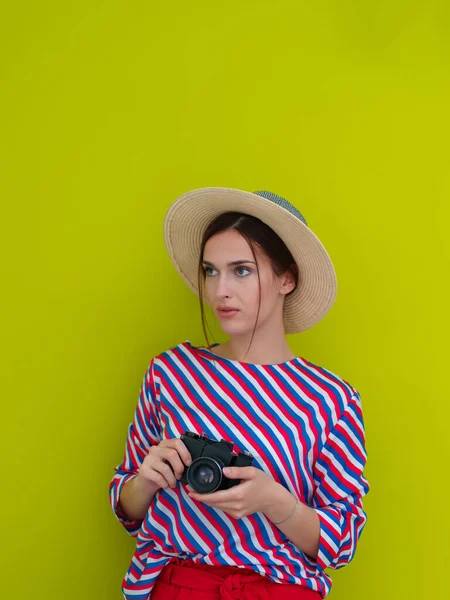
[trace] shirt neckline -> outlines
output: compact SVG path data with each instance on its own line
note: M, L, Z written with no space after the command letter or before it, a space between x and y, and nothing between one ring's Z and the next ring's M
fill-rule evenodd
M220 345L219 343L212 344L208 348L205 346L193 346L189 340L186 340L186 342L192 350L193 350L207 356L207 357L235 365L243 366L258 367L266 366L269 367L278 367L292 365L297 363L302 358L297 356L290 360L278 363L253 363L234 360L223 357L212 352L210 348Z

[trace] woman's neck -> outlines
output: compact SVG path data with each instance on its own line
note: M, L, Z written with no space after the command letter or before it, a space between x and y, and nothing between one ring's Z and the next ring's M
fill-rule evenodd
M290 348L283 333L281 338L266 340L257 339L256 334L248 351L250 339L231 338L225 343L215 347L212 351L222 357L233 360L255 364L273 364L285 362L293 359L297 356Z

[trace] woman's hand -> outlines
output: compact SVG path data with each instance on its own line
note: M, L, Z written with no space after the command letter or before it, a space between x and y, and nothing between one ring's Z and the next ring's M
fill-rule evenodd
M252 466L247 467L232 467L224 468L223 472L226 477L232 479L242 479L240 483L228 489L206 494L201 494L194 492L190 486L187 486L189 490L189 496L195 500L200 501L209 506L222 510L237 519L258 512L265 512L272 504L275 490L279 485L263 471Z
M184 442L180 438L164 439L157 445L150 448L138 471L138 478L157 484L161 488L165 489L169 487L174 488L181 477L185 467L190 465L192 461L191 456Z

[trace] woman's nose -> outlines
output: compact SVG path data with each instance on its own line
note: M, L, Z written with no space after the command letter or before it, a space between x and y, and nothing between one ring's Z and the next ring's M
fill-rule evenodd
M219 297L230 296L231 294L231 287L230 282L226 275L227 274L224 274L219 276L218 281L217 288L216 292Z

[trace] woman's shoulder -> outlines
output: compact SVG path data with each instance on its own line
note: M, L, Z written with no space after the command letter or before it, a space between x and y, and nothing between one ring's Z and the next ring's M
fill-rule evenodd
M346 389L347 392L352 396L359 397L359 393L357 389L346 379L340 375L336 372L320 364L315 363L301 356L300 360L303 367L311 372L328 380L333 383L337 384Z
M282 365L274 365L275 371L278 367L285 374L286 364L291 375L296 375L301 379L305 379L314 387L323 391L334 391L350 400L353 398L360 400L360 395L357 389L348 380L331 369L307 359L307 358L300 356L295 359L288 362ZM211 351L205 346L197 346L192 344L190 340L186 339L177 344L169 347L157 355L153 360L158 367L164 369L174 363L193 363L198 364L198 358L207 358L208 360L217 355L212 355Z
M298 362L298 375L301 385L304 380L309 392L320 404L333 407L333 414L335 419L339 420L351 406L359 405L358 411L362 409L361 397L357 388L345 378L333 370L322 365L301 357Z
M164 366L168 364L168 361L184 359L192 359L195 352L201 349L200 347L193 346L189 340L183 340L177 344L170 346L153 356L151 360L156 366L164 368Z

